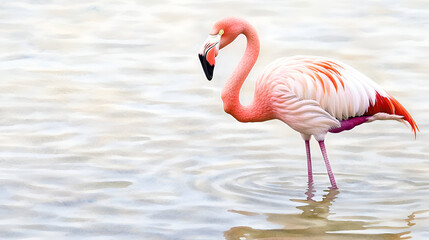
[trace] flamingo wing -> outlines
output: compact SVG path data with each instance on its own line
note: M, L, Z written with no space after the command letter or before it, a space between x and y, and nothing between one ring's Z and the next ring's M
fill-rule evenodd
M276 91L286 95L293 94L297 100L306 101L311 100L316 102L324 111L337 120L340 121L360 116L370 116L380 113L385 113L397 116L402 116L404 120L408 122L415 134L418 128L415 122L409 113L399 102L373 81L355 69L345 64L327 58L317 57L298 56L290 58L281 58L269 65L259 78L257 85L264 85L264 82L277 83L269 85L280 85ZM275 102L279 102L278 93ZM332 126L336 125L331 121Z
M275 116L290 126L290 127L304 135L314 135L316 139L323 139L327 131L331 129L340 127L340 122L322 108L318 101L311 99L303 99L299 97L294 93L285 85L275 81L271 84L273 90L271 94L272 106Z

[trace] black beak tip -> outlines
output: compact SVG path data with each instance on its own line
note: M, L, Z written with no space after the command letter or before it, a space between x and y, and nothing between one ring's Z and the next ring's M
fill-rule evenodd
M214 65L211 65L205 58L202 54L198 54L201 64L205 73L207 79L210 81L212 78L213 77Z

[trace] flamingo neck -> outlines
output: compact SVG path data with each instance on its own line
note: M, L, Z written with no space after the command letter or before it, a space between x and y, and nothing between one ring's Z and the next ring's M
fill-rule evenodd
M264 121L263 113L257 111L257 106L254 100L249 106L243 106L240 102L239 97L240 89L255 63L258 57L260 46L259 39L255 29L250 24L244 23L242 32L237 35L244 34L247 40L247 44L245 52L238 65L233 72L222 91L222 98L225 112L229 113L239 121L242 122L247 122Z

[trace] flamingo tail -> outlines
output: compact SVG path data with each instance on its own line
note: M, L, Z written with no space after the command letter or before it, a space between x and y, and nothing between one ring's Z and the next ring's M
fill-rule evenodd
M387 97L381 96L377 91L376 96L376 98L374 102L375 103L371 103L365 115L374 115L381 112L384 113L393 114L401 116L403 116L403 120L407 121L411 127L415 137L416 138L417 131L420 131L416 123L412 117L406 109L393 97L389 94L389 96Z

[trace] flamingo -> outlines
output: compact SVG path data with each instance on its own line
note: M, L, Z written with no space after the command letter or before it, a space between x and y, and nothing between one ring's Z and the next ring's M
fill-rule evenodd
M225 112L231 115L240 122L260 122L275 119L282 121L301 134L305 144L307 160L308 184L313 184L313 178L310 148L310 141L311 135L318 141L328 174L332 189L338 188L327 154L324 140L327 133L338 133L346 130L350 130L359 125L377 120L396 120L410 125L415 137L418 127L411 115L399 102L372 80L352 67L338 61L324 57L312 56L298 56L281 58L269 64L257 79L253 101L247 107L241 104L239 98L239 92L246 78L257 60L260 48L259 38L254 27L244 19L231 17L220 20L214 24L207 39L199 53L199 58L208 81L212 79L215 63L215 59L219 50L225 47L242 34L247 38L247 44L245 53L224 86L221 96Z

